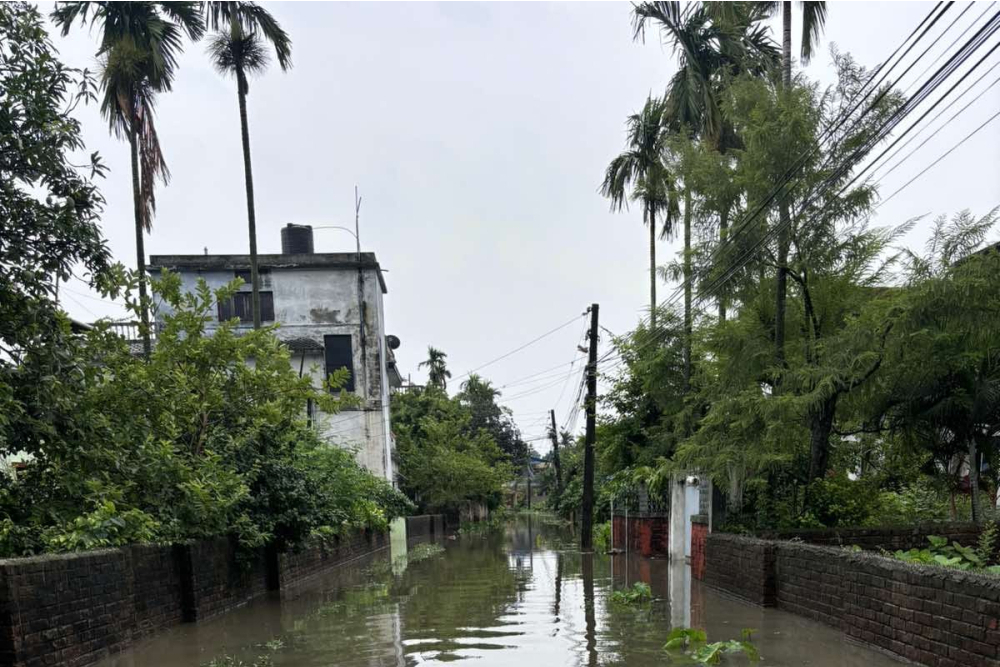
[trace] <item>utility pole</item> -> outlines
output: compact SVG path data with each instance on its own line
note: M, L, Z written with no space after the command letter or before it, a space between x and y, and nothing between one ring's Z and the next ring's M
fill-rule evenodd
M526 498L527 508L530 512L531 508L532 484L531 476L530 463L530 457L529 460L528 466L526 469L526 485L527 491Z
M595 303L590 307L591 321L589 336L587 379L587 395L585 403L586 421L583 490L581 520L581 548L585 553L593 550L593 521L594 453L596 434L597 355L597 348L599 317L599 305Z
M560 462L558 440L558 433L556 427L556 423L554 409L550 410L551 424L551 429L550 434L552 442L553 452L552 458L556 477L556 486L557 494L561 494L562 488L561 466Z

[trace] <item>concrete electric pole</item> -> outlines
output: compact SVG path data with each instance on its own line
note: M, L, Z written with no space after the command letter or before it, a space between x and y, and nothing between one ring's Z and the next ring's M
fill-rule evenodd
M589 336L587 379L585 448L581 530L581 548L585 553L593 550L593 536L594 447L596 436L597 358L597 346L599 319L599 306L595 303L590 308L591 320Z

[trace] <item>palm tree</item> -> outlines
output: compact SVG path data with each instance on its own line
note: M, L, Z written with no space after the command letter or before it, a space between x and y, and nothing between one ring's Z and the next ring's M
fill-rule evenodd
M233 76L237 84L244 165L250 247L253 321L254 328L261 328L261 319L254 196L246 99L249 87L248 75L260 75L267 69L269 62L265 41L272 45L281 70L286 72L291 66L291 40L270 13L253 2L204 2L206 21L214 33L207 49L214 66L220 74Z
M151 349L144 243L144 234L150 230L156 202L154 188L157 179L166 184L170 178L154 123L156 94L171 90L184 32L193 40L199 39L205 30L196 2L102 2L58 2L51 18L65 37L77 19L83 24L100 25L101 35L97 55L101 62L102 112L114 137L127 139L130 150L141 326L144 354L148 359Z
M713 149L722 153L740 144L731 126L722 115L721 94L729 78L741 73L762 74L777 61L777 51L763 24L767 13L753 4L723 3L642 2L633 8L633 39L644 39L647 23L657 24L663 40L671 43L679 58L679 68L669 83L664 112L674 130L704 141ZM684 252L683 256L685 347L684 375L686 380L691 376L692 289L691 240L692 196L690 184L684 183ZM728 229L728 206L720 209L720 240L725 240ZM720 304L720 312L724 318L725 308Z
M778 366L782 368L785 364L784 346L785 342L785 323L788 265L788 256L790 244L789 230L791 222L787 197L782 197L779 203L779 223L782 229L778 239L778 251L776 281L775 322L775 359ZM815 50L825 26L826 14L826 2L820 1L798 2L802 9L802 35L800 55L803 63L808 64ZM773 16L780 8L782 16L782 84L785 90L791 89L791 66L792 2L785 0L781 2L764 2L754 3Z
M447 370L445 360L447 356L444 352L429 345L428 350L428 360L418 363L418 369L425 367L429 368L428 379L428 387L437 387L446 392L447 379L452 377L451 372Z
M664 213L659 237L669 237L674 231L677 204L670 176L664 163L665 142L670 133L665 122L666 101L660 98L649 97L641 112L628 116L626 150L612 160L607 169L601 188L602 195L610 199L612 210L620 211L627 203L628 198L642 202L643 221L649 228L650 286L650 325L656 327L656 261L657 213ZM631 196L626 192L631 185Z

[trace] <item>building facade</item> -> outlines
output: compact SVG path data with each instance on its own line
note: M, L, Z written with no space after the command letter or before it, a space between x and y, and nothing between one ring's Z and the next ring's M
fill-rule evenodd
M387 292L383 274L374 253L314 253L310 226L289 225L282 230L282 253L258 255L262 325L278 324L276 335L289 347L294 368L311 376L316 387L322 386L327 375L342 367L351 373L344 390L356 394L361 402L336 414L326 414L307 406L313 424L332 444L353 450L359 463L377 475L394 482L393 458L394 444L390 428L390 388L402 384L393 353L399 339L386 335L383 296ZM226 285L239 276L245 283L231 301L217 304L216 323L239 317L241 327L253 327L249 255L203 255L151 255L148 269L155 275L165 268L180 275L184 288L193 291L201 278L213 289ZM158 322L169 312L162 308L155 314Z

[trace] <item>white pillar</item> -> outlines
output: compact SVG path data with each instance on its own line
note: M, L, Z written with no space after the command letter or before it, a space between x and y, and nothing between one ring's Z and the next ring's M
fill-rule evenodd
M685 555L685 545L686 523L689 519L685 505L685 485L686 475L673 475L670 482L670 509L668 547L669 556L671 561L683 562Z

